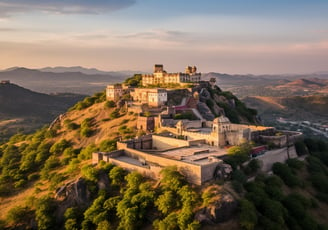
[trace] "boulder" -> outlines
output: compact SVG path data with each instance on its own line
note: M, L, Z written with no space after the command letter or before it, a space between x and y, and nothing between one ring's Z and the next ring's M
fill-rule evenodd
M196 213L195 219L202 223L212 224L225 222L232 218L234 216L238 206L238 203L236 199L229 193L225 191L224 192L220 191L218 195L210 202L210 204L200 210Z
M69 182L66 184L57 189L55 197L56 200L64 202L68 204L68 206L78 205L83 204L90 202L90 198L91 194L89 190L88 189L86 181L82 178L78 178L78 179L72 182Z
M56 217L58 223L63 223L64 221L63 216L67 208L72 207L86 207L90 205L91 203L91 193L88 188L86 181L82 178L78 178L77 180L70 182L62 186L56 190L56 193L55 198L58 202L58 204L57 208L54 213Z

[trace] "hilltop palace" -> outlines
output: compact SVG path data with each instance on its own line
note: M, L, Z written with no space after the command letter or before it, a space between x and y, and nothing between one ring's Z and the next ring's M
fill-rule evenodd
M154 67L154 73L152 74L146 74L142 76L142 85L145 86L161 84L175 84L190 83L199 82L201 79L201 73L197 73L197 69L196 66L190 67L192 66L187 66L185 70L185 73L168 73L163 69L163 65L157 64Z
M253 156L271 155L270 151L265 147L267 143L271 143L278 147L283 155L282 160L287 159L286 150L289 156L296 157L295 148L290 148L294 140L301 136L301 133L291 132L278 132L272 127L268 127L252 125L231 123L224 113L212 120L206 119L204 114L200 113L198 105L203 103L198 99L200 95L204 93L206 87L215 87L215 78L208 81L201 81L201 74L197 72L196 67L187 67L185 73L168 73L163 70L163 65L155 65L153 74L142 75L142 88L128 88L119 84L107 86L106 92L107 100L119 101L125 93L130 94L131 101L126 102L126 106L128 110L139 114L137 128L150 134L130 140L117 142L117 150L112 152L94 152L92 159L95 164L102 160L122 167L128 170L135 170L149 177L157 179L162 168L168 166L176 166L181 173L185 175L189 182L200 185L207 181L227 174L231 169L221 160L227 153L228 147L251 141L262 144L261 146L254 148L252 152ZM182 85L186 83L197 85L199 92L191 88L187 89L188 94L183 98L180 104L175 106L167 105L169 100L174 99L181 89L159 88L146 88L151 85L164 85L170 83ZM172 118L181 110L191 112L196 119L191 120ZM145 108L154 116L143 116ZM154 130L162 134L154 134Z

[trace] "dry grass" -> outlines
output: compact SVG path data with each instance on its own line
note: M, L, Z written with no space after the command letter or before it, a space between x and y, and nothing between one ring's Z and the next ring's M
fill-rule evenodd
M35 196L34 189L34 187L29 187L31 188L28 188L18 194L17 195L5 198L0 198L0 211L1 209L0 215L0 219L5 219L7 214L10 209L16 206L25 206L26 200L29 198L27 197Z
M279 103L277 99L276 101L276 98L271 97L257 96L252 97L255 98L270 105L271 106L282 110L285 109L285 106Z
M90 144L98 144L105 140L117 138L120 134L118 128L123 124L132 129L136 127L137 122L134 115L125 114L121 117L111 120L109 120L109 116L113 109L104 108L104 102L96 104L89 108L79 111L73 111L69 112L61 122L61 127L62 127L59 131L59 135L55 139L55 141L62 139L70 140L74 143L74 147L79 148L87 146ZM80 129L70 131L65 128L64 121L68 119L75 123L80 125L86 118L93 118L95 122L94 122L93 126L95 131L94 135L88 138L80 136L79 131ZM123 122L127 120L127 122Z
M98 144L105 140L111 140L120 136L118 128L124 124L132 129L136 126L136 117L132 114L126 114L119 118L112 120L108 120L110 113L115 109L104 108L104 102L93 105L93 106L80 111L74 111L68 112L60 124L61 128L58 132L58 135L52 139L54 143L62 139L70 140L73 144L73 148L82 148L87 146L90 144ZM38 198L44 195L55 192L49 190L50 182L46 180L39 180L34 183L29 184L26 189L17 194L10 197L0 198L0 219L4 219L10 209L18 205L25 206L26 202L29 197L33 197ZM95 134L90 137L81 137L79 133L80 129L74 130L68 130L65 128L64 121L68 119L77 124L81 124L86 118L93 118L94 120ZM83 165L91 164L91 159L80 163L77 170L74 172L67 172L67 166L64 166L52 171L51 173L62 173L68 177L57 186L60 186L76 179L80 176L80 170Z

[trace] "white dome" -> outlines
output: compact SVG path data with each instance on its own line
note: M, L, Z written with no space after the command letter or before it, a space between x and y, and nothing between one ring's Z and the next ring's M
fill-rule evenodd
M218 117L213 120L213 123L219 124L220 123L230 123L230 120L226 117L223 115L219 117Z

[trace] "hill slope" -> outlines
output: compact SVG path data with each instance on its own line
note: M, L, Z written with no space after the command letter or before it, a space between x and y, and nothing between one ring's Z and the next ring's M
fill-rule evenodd
M24 131L30 131L40 127L45 124L50 122L60 114L64 112L78 101L85 97L84 95L69 94L47 95L48 94L37 93L14 84L0 84L0 115L1 121L0 125L2 132L2 136L7 136L24 128Z
M315 121L324 120L328 120L328 96L322 96L319 95L315 96L310 96L280 97L264 97L256 96L250 97L246 97L242 100L247 106L258 110L259 115L265 120L274 120L279 117L285 117L291 120L308 120Z
M231 175L232 181L215 181L199 187L188 184L180 173L170 167L163 171L160 183L144 178L140 174L127 172L117 167L105 163L93 166L90 160L92 151L115 151L115 142L118 138L123 139L134 137L137 133L136 126L136 115L121 108L113 108L106 103L103 92L83 100L90 103L83 107L79 106L80 102L54 122L50 128L44 128L30 135L17 135L12 137L10 141L0 146L0 227L49 229L55 227L60 229L200 229L205 226L205 229L240 229L247 226L268 229L270 225L275 229L283 229L295 225L301 229L320 229L317 223L323 224L328 221L321 215L313 220L312 216L320 214L320 210L327 210L327 205L320 202L326 198L327 184L319 186L321 193L317 192L311 184L306 182L309 175L306 171L320 168L320 176L310 181L326 181L328 169L323 163L318 163L319 158L312 160L312 168L296 161L293 166L282 166L289 177L265 176L261 173L254 181L247 183L247 179L256 176L256 161L245 166L239 165ZM327 164L325 152L328 147L321 143L308 142L308 149L319 155ZM217 92L223 97L237 102L231 93ZM300 208L303 218L296 216L293 207ZM234 217L228 225L217 223L220 217L222 222L228 219ZM293 187L288 185L291 180L298 183ZM241 199L240 204L240 211L237 211L237 200ZM296 175L305 181L303 188L300 179L295 179ZM298 222L304 224L309 228L300 228ZM294 202L295 206L290 207L289 198ZM290 194L296 194L296 199L290 198ZM240 193L233 192L230 184ZM241 111L247 107L239 106ZM224 102L222 97L218 102ZM7 221L1 224L1 219ZM206 224L212 222L212 227Z

